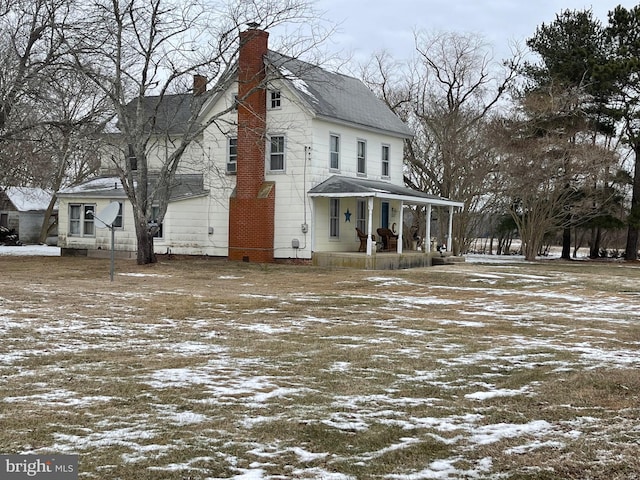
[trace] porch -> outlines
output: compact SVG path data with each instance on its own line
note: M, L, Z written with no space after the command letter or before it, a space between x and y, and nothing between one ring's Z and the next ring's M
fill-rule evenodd
M464 257L454 257L451 253L410 251L404 251L403 253L387 252L378 252L368 255L364 252L313 252L312 263L315 266L327 267L360 269L365 270L390 270L429 267L435 265L452 264L465 261Z

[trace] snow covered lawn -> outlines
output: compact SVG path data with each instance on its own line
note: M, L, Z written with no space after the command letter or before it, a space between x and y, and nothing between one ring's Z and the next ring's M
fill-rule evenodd
M627 479L640 477L640 393L640 268L634 264L544 261L536 263L468 264L389 272L316 269L304 266L238 264L215 260L175 260L142 267L132 262L117 262L115 282L108 282L109 260L78 258L1 256L0 270L0 453L78 453L81 479L398 479Z

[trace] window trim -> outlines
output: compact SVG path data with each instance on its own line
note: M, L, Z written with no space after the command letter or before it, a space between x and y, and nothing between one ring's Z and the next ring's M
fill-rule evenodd
M69 220L68 229L68 235L71 237L88 237L95 238L95 221L93 215L87 215L91 211L95 216L96 208L96 203L68 203L68 216ZM76 218L73 217L72 210L74 207L78 207L80 215ZM72 231L72 225L77 224L77 233ZM88 225L91 225L91 233L86 233Z
M231 175L237 175L237 162L238 152L237 154L238 141L237 136L227 136L226 159L226 163L225 168L226 174ZM231 150L233 145L232 144L233 141L235 141L235 154L232 155ZM233 165L233 169L230 169L230 165Z
M272 110L278 110L282 108L282 97L281 90L270 90L269 93L269 109Z
M113 228L116 229L120 230L124 230L124 206L123 202L117 200L113 200L119 204L119 210L117 215L112 224ZM118 221L119 218L119 223Z
M271 173L281 173L286 171L286 154L287 142L285 134L273 134L268 136L267 163L267 171ZM273 146L273 139L281 137L282 141L281 148L282 146L282 151L273 152L272 148ZM273 164L274 156L281 156L282 168L278 169L272 168Z
M329 198L329 240L336 240L340 238L340 198Z
M390 178L390 144L381 144L381 176L384 178ZM385 171L385 164L386 166L386 174ZM386 152L386 159L385 156L385 150Z
M367 172L367 144L366 140L362 139L356 139L356 170L358 175L362 176L366 176ZM362 145L362 152L359 150Z
M165 221L158 223L159 228L157 233L153 235L154 240L155 239L164 240L164 222ZM151 210L151 214L152 220L151 218L150 223L154 221L153 217L155 217L154 212L155 212L159 209L159 205L152 205Z
M340 171L340 156L341 138L340 134L334 133L330 133L329 150L329 169L332 171ZM336 140L336 146L337 148L334 152L333 147L333 141L334 137ZM333 159L334 153L336 158L335 167L334 165Z
M368 200L360 198L357 199L356 214L356 227L360 229L363 232L367 233L368 207Z

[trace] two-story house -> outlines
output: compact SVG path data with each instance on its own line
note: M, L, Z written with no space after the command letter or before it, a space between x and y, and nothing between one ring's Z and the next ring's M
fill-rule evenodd
M267 32L250 27L240 34L240 51L235 80L228 88L210 93L199 113L199 121L206 122L213 114L217 119L190 148L188 166L178 175L166 214L154 241L157 252L228 257L233 260L268 262L280 259L310 259L323 252L358 252L369 257L377 253L373 239L379 227L394 229L399 238L394 244L396 253L402 253L403 207L410 204L426 206L428 215L426 230L428 239L431 206L446 206L451 216L460 203L403 187L403 144L412 134L405 124L360 81L269 50ZM88 210L98 211L111 201L121 202L122 208L116 222L116 250L135 252L135 233L128 221L132 216L118 177L101 177L73 189L60 192L59 244L66 253L108 248L108 233L94 229ZM355 227L369 236L363 250ZM193 90L202 95L202 77L196 77Z

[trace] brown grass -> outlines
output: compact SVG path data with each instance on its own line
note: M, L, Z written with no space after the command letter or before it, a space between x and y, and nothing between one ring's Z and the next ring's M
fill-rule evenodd
M551 261L524 265L461 265L389 272L320 269L306 266L244 264L208 259L167 260L149 266L117 261L115 282L109 282L109 262L95 259L0 257L0 421L0 453L79 453L82 478L173 479L228 478L252 470L267 478L320 478L339 473L345 478L380 478L449 470L452 478L565 479L624 479L640 477L640 465L637 457L640 377L637 373L640 338L640 270L633 265Z

